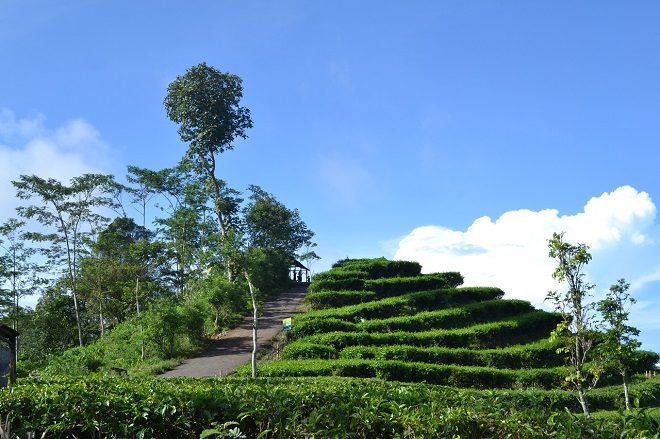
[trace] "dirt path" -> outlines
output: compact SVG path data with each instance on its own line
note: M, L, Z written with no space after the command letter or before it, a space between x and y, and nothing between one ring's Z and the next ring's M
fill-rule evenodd
M228 332L219 339L213 341L211 347L200 356L189 360L173 369L160 375L162 377L198 377L225 376L234 372L237 367L251 361L252 345L252 317L246 317L238 327ZM262 304L263 313L259 319L258 340L260 348L267 345L282 329L282 320L293 315L299 306L307 291L308 283L301 283Z

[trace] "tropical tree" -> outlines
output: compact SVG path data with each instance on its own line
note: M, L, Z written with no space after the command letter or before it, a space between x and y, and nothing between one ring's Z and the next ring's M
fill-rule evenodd
M548 242L549 256L559 263L552 276L559 282L566 282L568 287L565 292L548 292L545 299L551 302L563 318L551 336L561 344L558 352L566 354L569 371L566 381L570 384L577 393L577 397L585 415L590 416L585 394L596 385L603 368L595 361L589 363L591 350L596 339L594 324L593 304L588 301L593 285L587 283L584 278L584 268L592 258L587 246L583 244L573 245L563 241L563 233L553 233L553 237Z
M21 313L20 300L26 296L36 294L42 282L37 274L43 269L33 260L36 250L28 246L24 234L25 222L14 218L11 218L4 223L0 225L0 278L0 290L6 291L6 300L7 314L14 330L19 330L18 323Z
M39 204L17 207L18 214L27 219L36 219L44 230L25 234L30 239L37 242L50 243L49 247L40 249L47 258L48 266L61 267L68 291L72 296L78 331L79 345L83 345L83 334L78 295L78 274L81 259L89 250L90 236L94 235L108 222L108 218L99 213L104 208L116 208L116 202L109 196L116 193L117 186L112 175L86 174L72 178L70 185L66 185L53 178L44 179L35 175L21 175L19 181L13 181L17 197L24 200L37 199Z
M190 142L182 163L191 169L205 176L212 196L221 234L223 238L231 225L232 218L236 213L237 205L225 182L217 177L217 155L232 149L236 138L247 138L246 130L253 127L249 109L239 106L243 93L241 77L228 73L224 73L214 68L202 63L187 70L183 76L178 76L168 87L167 95L164 102L168 118L179 125L178 133L183 142Z
M610 287L605 299L598 302L597 307L603 318L601 328L603 335L599 348L604 358L607 358L609 364L622 375L626 410L630 410L629 381L628 370L635 364L637 350L642 344L634 338L640 334L638 329L627 324L630 308L636 301L628 292L630 285L620 278L617 283Z

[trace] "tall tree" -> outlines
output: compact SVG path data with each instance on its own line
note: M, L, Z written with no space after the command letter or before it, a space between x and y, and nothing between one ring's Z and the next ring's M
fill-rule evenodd
M553 233L553 237L548 242L549 256L559 263L552 277L559 282L566 282L568 287L565 292L548 292L545 299L552 303L563 318L551 336L560 342L561 347L558 351L567 354L569 373L565 380L572 385L585 415L590 416L585 394L596 385L602 369L595 363L588 367L589 355L595 340L593 304L589 303L588 298L594 286L585 282L583 269L592 258L587 246L583 244L573 245L563 241L564 233Z
M178 132L183 142L189 142L189 147L182 162L206 176L212 195L221 233L224 238L230 226L232 216L236 213L236 207L225 182L217 177L217 155L234 148L233 143L237 137L247 138L246 130L253 126L249 109L239 105L243 94L242 79L235 75L223 72L202 63L187 70L183 76L178 76L168 87L167 95L164 102L168 118L179 125Z
M637 349L642 345L636 338L640 333L638 329L627 324L630 308L636 301L628 292L630 285L620 278L617 283L611 286L605 299L598 302L597 307L603 318L601 326L603 337L599 349L610 365L622 375L626 410L630 410L629 383L628 371L635 362Z
M32 259L36 252L34 248L28 246L23 229L26 223L15 218L11 218L4 223L0 225L0 249L2 253L0 257L0 279L5 278L10 306L9 317L12 323L13 329L18 330L18 323L20 311L20 300L26 296L36 294L38 289L42 282L38 275L42 268Z
M12 181L19 199L28 200L36 198L39 204L17 207L19 215L28 219L35 218L46 231L32 232L26 235L35 241L51 243L49 248L41 248L48 259L49 266L63 267L63 273L69 291L72 296L75 311L79 342L82 347L84 342L78 297L78 273L81 258L88 249L88 238L99 231L101 227L107 223L108 219L99 213L104 208L116 208L116 203L108 194L114 195L117 187L113 177L109 175L93 174L86 174L71 179L71 184L67 186L55 179L44 179L35 175L21 175L19 181Z

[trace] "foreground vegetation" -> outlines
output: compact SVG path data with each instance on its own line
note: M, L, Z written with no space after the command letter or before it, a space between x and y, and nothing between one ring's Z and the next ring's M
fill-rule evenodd
M660 438L660 377L643 373L654 368L659 354L637 350L630 371L629 389L634 409L628 410L617 370L604 372L597 388L584 395L593 415L585 417L576 394L565 388L566 367L556 342L548 338L562 316L536 309L525 301L504 299L504 291L489 287L472 288L460 287L463 280L459 273L422 274L418 263L380 259L339 261L331 271L319 274L309 288L307 312L295 315L293 329L287 333L288 343L280 353L259 364L259 379L251 378L251 364L239 369L234 377L198 379L148 377L157 366L140 361L140 326L120 325L96 343L71 349L50 361L40 378L21 378L16 386L0 391L0 422L13 430L1 437L151 438L210 437L256 438L577 438ZM109 360L130 369L127 377L108 373Z
M374 379L328 378L238 379L159 379L155 378L63 380L48 382L30 382L4 391L0 400L0 414L11 419L12 437L28 437L29 432L51 438L123 438L127 437L160 438L196 437L297 438L430 438L434 437L493 438L590 438L613 437L629 438L658 437L658 411L643 409L630 412L616 411L602 412L590 419L560 408L571 404L572 397L565 392L471 390L420 384L405 384ZM660 380L652 379L633 387L645 406L659 406ZM594 391L590 395L595 406L597 399L618 398L622 395L599 395Z

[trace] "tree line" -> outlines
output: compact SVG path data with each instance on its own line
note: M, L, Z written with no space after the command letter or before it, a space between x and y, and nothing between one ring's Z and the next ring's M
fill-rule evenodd
M252 308L255 320L255 353L258 303L265 295L287 286L292 257L309 262L319 258L314 252L313 234L295 209L290 209L263 188L251 184L245 193L235 189L217 175L217 163L222 153L232 149L235 138L247 138L246 131L253 126L249 110L241 105L242 79L201 63L170 83L164 103L168 118L179 125L179 133L188 150L174 167L157 170L128 165L124 184L111 175L85 174L64 182L35 175L23 175L12 183L22 204L13 217L0 226L0 321L21 332L19 351L27 359L42 359L74 346L83 346L104 336L106 332L133 318L152 345L143 344L142 359L152 350L165 356L174 354L173 332L189 333L192 340L222 329ZM39 294L35 310L22 305L24 297Z

